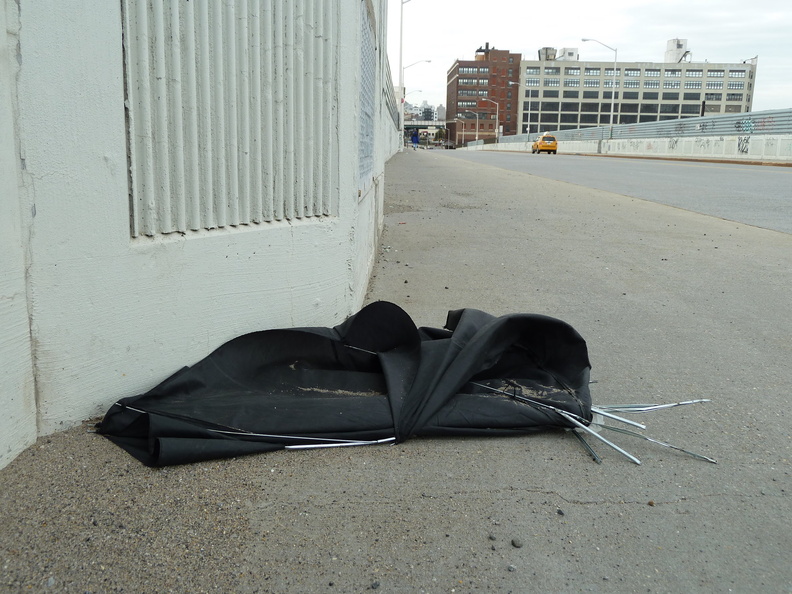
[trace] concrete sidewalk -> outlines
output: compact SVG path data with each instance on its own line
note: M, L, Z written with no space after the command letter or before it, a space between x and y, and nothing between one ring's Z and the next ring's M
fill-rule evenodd
M0 473L0 591L127 592L502 592L792 592L791 440L787 393L791 384L792 237L631 198L489 167L474 167L441 151L404 151L388 164L385 229L367 301L390 300L403 307L421 325L442 327L447 310L471 306L496 314L523 312L548 314L569 322L589 341L595 403L667 402L711 397L712 403L674 409L637 418L648 425L647 434L718 459L715 466L650 443L615 434L610 437L644 462L638 467L614 451L594 444L604 463L595 465L571 435L555 433L508 439L420 439L393 446L280 453L156 470L146 468L105 440L78 428L41 440Z

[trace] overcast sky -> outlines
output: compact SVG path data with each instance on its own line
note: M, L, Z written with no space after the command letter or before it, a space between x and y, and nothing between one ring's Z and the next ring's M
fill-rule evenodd
M431 105L446 105L446 75L455 60L473 60L476 50L487 42L494 48L522 54L523 59L536 60L539 47L578 48L581 61L613 61L613 52L594 42L582 42L581 37L593 38L618 50L618 61L641 62L663 62L667 40L676 38L687 39L693 62L741 62L758 55L758 70L753 102L753 111L792 108L792 2L788 0L611 0L589 1L487 0L471 3L454 0L410 0L400 7L400 0L389 0L388 53L394 84L398 84L400 8L404 15L402 65L406 67L423 59L432 63L418 63L406 69L404 74L409 103L421 104L425 100Z

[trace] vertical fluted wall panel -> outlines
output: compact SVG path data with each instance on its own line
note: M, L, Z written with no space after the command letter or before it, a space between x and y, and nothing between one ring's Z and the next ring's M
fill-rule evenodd
M133 236L166 234L335 214L333 165L338 153L335 104L338 31L338 13L333 0L267 0L212 1L208 0L123 0L125 57L131 188L131 231Z

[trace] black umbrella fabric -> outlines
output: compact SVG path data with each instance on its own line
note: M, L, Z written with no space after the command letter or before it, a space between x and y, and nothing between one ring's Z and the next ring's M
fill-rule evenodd
M490 436L523 434L543 429L576 427L575 422L588 425L592 418L589 384L590 365L585 341L569 324L543 315L515 314L496 317L471 308L449 312L445 328L417 328L407 313L392 303L376 301L334 328L296 328L253 332L227 342L197 364L182 369L145 394L121 399L108 410L97 430L145 464L161 466L289 448L333 447L405 440L415 436Z

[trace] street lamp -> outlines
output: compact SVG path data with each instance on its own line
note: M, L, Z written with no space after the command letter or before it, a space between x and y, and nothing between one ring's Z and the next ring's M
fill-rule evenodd
M403 67L400 66L400 83L401 95L399 107L399 115L400 129L404 131L404 103L406 95L404 85L404 72L406 69L418 64L426 62L431 62L431 60L420 60ZM407 2L403 0L402 5ZM400 57L400 64L401 62L401 55ZM399 149L402 150L403 147Z
M475 140L478 141L479 121L479 116L477 112L474 112L470 110L465 110L466 113L473 113L476 118L476 129Z
M402 66L403 40L403 5L411 0L401 0L400 7L400 29L399 52L399 76L400 102L403 101L404 95L404 74ZM400 119L399 124L403 130L403 119ZM403 116L403 111L399 113Z
M496 106L496 128L495 133L496 139L496 143L498 142L499 132L499 105L496 101L486 98L480 98L484 101L488 101L494 103Z
M611 106L610 129L610 138L613 138L614 117L616 104L615 105L616 97L616 75L617 53L617 49L609 46L595 39L587 38L582 38L583 42L593 41L614 52L614 61L612 83L612 99Z
M521 87L521 83L518 81L508 81L508 86L513 86L517 85L518 87L518 92ZM530 121L530 108L528 112L529 116L528 128L526 129L526 133L530 132L529 131ZM519 100L523 98L519 96L519 92L518 95L518 103L519 105Z
M465 140L465 124L464 120L458 118L454 118L454 121L463 123L462 124L462 144L464 144ZM460 145L459 140L458 142L459 134L459 130L457 129L456 139L457 143L455 144Z

